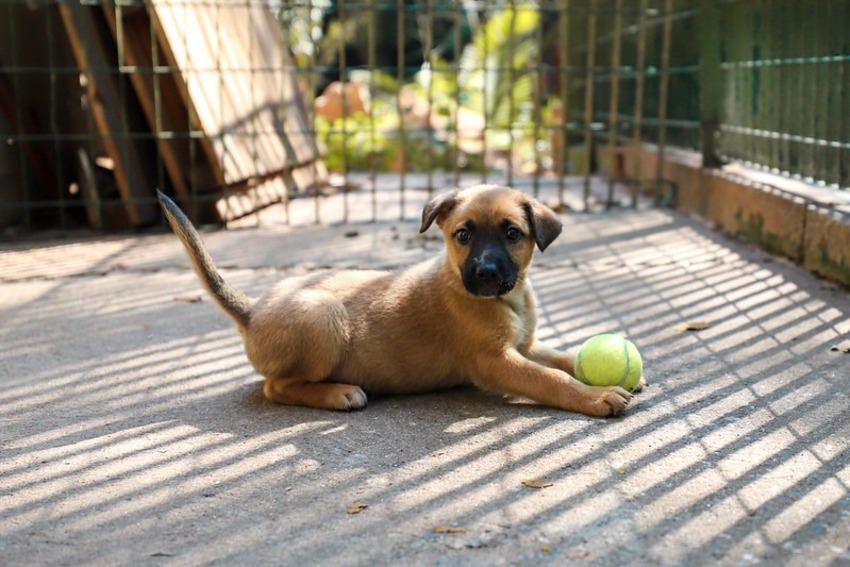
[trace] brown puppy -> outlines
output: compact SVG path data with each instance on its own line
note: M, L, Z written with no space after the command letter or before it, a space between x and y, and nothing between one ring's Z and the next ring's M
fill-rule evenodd
M522 396L548 406L599 416L620 415L632 396L620 387L591 387L572 378L574 357L539 345L535 340L535 299L526 275L536 245L542 251L561 233L561 223L552 211L519 191L497 186L480 186L437 196L424 208L420 233L436 222L445 234L446 250L442 255L398 272L348 270L323 272L284 280L256 301L224 282L190 222L173 202L160 193L159 198L169 222L185 246L201 282L223 310L237 323L250 362L265 379L263 391L267 399L279 403L338 410L362 409L367 403L366 392L381 394L424 392L469 383L487 390Z

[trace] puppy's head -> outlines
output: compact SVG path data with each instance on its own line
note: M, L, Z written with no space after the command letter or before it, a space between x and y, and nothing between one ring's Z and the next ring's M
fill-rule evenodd
M442 230L446 240L448 261L460 277L466 290L475 295L483 297L495 297L508 293L525 274L532 257L535 244L542 252L561 233L562 225L554 212L535 200L518 191L505 187L489 185L481 185L471 188L438 195L428 203L423 211L420 232L424 232L435 221Z

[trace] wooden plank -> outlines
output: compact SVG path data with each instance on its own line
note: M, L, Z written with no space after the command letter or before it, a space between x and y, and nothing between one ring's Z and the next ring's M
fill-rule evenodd
M117 43L119 53L123 56L122 64L133 68L128 74L151 130L156 137L156 143L167 174L176 194L186 198L198 193L218 192L225 182L208 140L197 140L190 137L190 133L201 129L199 121L187 106L181 75L176 68L166 74L163 69L170 67L171 61L160 42L152 42L151 23L147 10L141 7L130 8L106 3L102 5L106 21ZM217 216L214 203L193 201L186 209L192 219L200 223L215 222Z
M215 191L222 196L222 202L215 206L217 217L225 221L247 214L251 209L286 199L289 193L326 180L327 172L318 161L320 154L311 130L308 113L298 89L293 63L282 46L278 21L267 6L260 4L216 4L195 0L154 0L143 10L103 5L114 36L123 38L121 45L126 64L143 68L130 74L152 131L195 132L191 140L157 140L164 164L178 194ZM175 69L175 73L146 73L155 63ZM151 46L151 25L156 42ZM298 174L287 173L298 167Z
M211 5L197 0L178 2L169 0L153 0L152 4L163 38L168 44L176 65L180 68L192 104L204 131L211 139L226 184L238 184L252 177L261 177L319 159L319 151L306 123L306 116L295 81L292 62L281 45L279 25L269 8L260 3Z
M289 194L301 192L320 184L324 183L327 178L327 171L321 161L299 166L293 169L285 171L279 174L273 174L265 179L255 179L247 180L243 185L229 185L223 197L217 201L216 206L220 218L225 222L240 218L266 206L286 200Z
M118 5L102 4L107 23L118 44L118 51L123 57L122 65L137 68L128 74L138 96L147 119L154 133L191 129L192 125L183 120L174 120L175 112L185 111L180 104L175 104L173 86L153 74L153 49L146 14L143 10L137 9L131 11ZM166 140L158 138L157 143L163 162L177 195L186 196L190 193L182 171L188 169L188 160L184 157L188 152L188 147L182 147L185 140Z
M136 142L129 137L126 125L130 122L126 114L127 108L119 89L117 72L103 71L116 69L116 65L110 58L104 37L94 7L77 4L73 2L59 3L59 11L76 60L81 72L86 78L89 101L93 117L102 139L102 143L113 163L116 182L130 223L136 226L151 224L158 217L153 194L154 184L147 169L142 167Z

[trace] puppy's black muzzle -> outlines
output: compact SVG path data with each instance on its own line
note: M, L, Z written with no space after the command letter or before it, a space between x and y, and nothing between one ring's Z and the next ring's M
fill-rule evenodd
M518 272L515 264L503 246L495 245L488 245L473 248L462 270L463 283L466 290L475 295L483 297L494 297L505 294L511 291L517 282Z

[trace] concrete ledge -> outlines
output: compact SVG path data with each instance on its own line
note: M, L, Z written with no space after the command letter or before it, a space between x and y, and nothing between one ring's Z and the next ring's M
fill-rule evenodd
M693 213L715 224L720 230L739 239L759 245L766 250L789 258L815 273L845 286L850 286L850 194L832 189L816 187L797 181L731 164L719 169L702 169L698 153L675 150L667 150L661 170L663 178L675 185L675 208ZM633 151L624 150L624 172L628 177L637 178L638 163L644 178L656 170L658 159L655 148L648 145L637 157Z
M807 211L802 264L808 269L831 280L841 283L846 286L850 284L850 226L846 216L841 216L825 211L815 209L810 207Z

